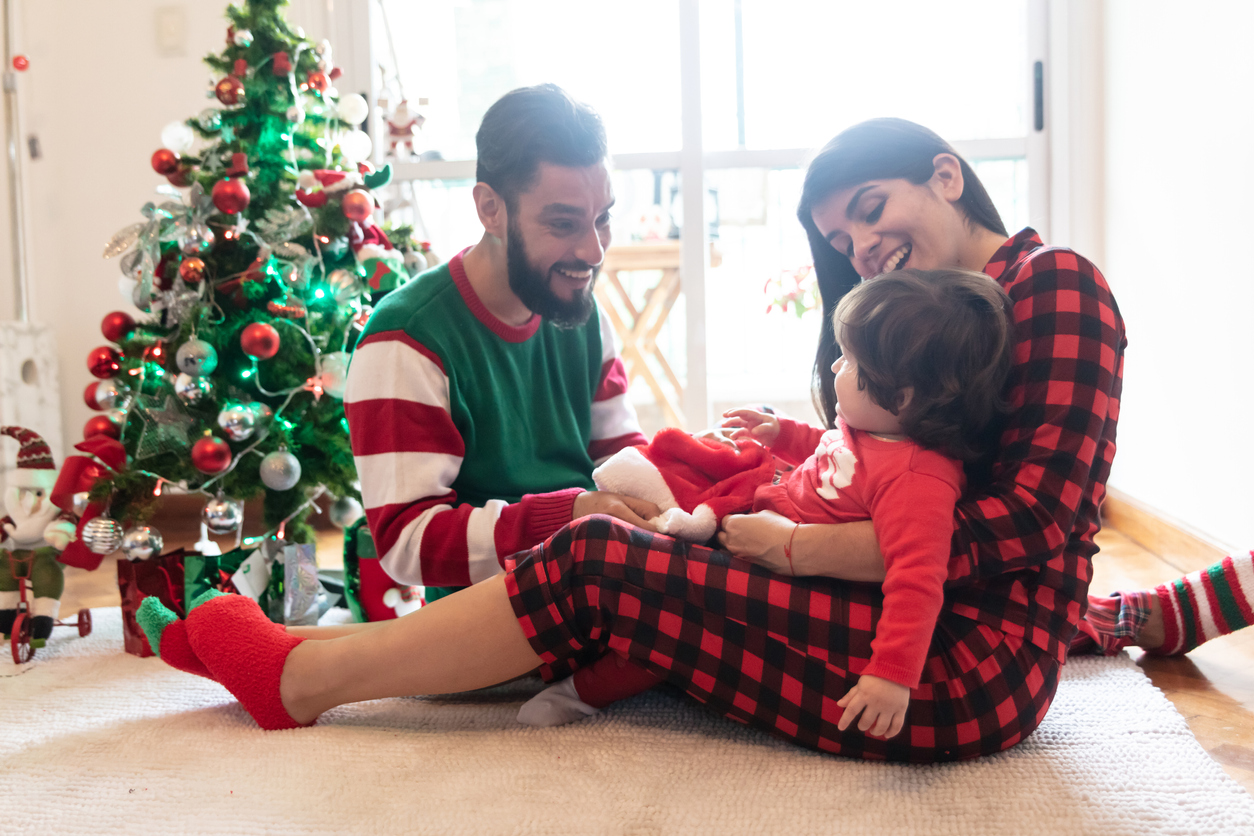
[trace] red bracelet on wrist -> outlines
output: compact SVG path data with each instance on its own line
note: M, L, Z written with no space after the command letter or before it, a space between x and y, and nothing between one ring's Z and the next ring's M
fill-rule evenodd
M801 523L797 523L794 528L787 545L785 546L784 551L786 557L789 563L790 574L795 577L796 575L795 569L793 565L792 550L793 541Z

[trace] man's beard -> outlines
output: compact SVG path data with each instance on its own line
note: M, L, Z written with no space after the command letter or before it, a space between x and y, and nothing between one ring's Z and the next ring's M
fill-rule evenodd
M507 256L507 267L510 288L529 310L561 328L576 328L587 322L593 309L593 290L598 274L599 267L582 262L559 262L549 269L561 268L573 272L583 272L592 269L592 277L587 287L576 291L569 301L561 299L551 289L549 276L535 269L528 258L521 233L512 218L508 225Z

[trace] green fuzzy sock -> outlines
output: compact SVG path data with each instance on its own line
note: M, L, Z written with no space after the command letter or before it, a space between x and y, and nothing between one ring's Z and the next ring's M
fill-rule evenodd
M212 675L191 647L188 641L185 622L165 606L153 595L142 600L135 617L147 636L150 647L166 663L179 670L213 679ZM213 598L225 594L215 590L209 590L192 601L192 610Z

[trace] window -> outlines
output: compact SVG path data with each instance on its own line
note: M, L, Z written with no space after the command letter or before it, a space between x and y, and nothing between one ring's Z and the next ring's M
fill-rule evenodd
M443 258L475 242L481 234L469 195L473 180L474 132L486 107L512 88L551 80L598 109L604 118L616 167L615 248L682 248L682 294L644 347L666 362L644 357L653 375L633 374L632 393L648 430L682 420L690 430L706 424L710 415L736 403L771 401L800 418L813 420L808 384L819 319L767 313L766 279L809 262L809 251L794 212L806 156L844 127L873 116L898 115L929 126L951 141L973 165L1012 231L1048 215L1043 184L1046 134L1033 131L1032 64L1043 52L1044 0L881 0L875 3L826 0L456 0L372 0L372 62L384 70L377 88L392 105L403 96L427 118L413 149L424 156L393 163L399 185L387 208L400 220L413 220ZM665 274L659 269L618 273L621 289L639 312ZM672 378L683 391L679 409L662 409L658 388ZM684 205L703 214L701 225L684 225ZM684 183L702 183L701 194L685 201Z

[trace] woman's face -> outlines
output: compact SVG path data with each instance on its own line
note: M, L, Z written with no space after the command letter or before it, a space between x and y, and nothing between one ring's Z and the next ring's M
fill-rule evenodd
M921 269L957 268L980 269L983 263L973 267L962 264L963 248L970 235L963 212L956 204L963 191L962 173L955 157L943 153L935 159L936 171L928 181L917 185L903 179L873 180L838 190L816 204L812 211L812 217L819 231L836 250L848 257L859 275L868 278L908 266Z

